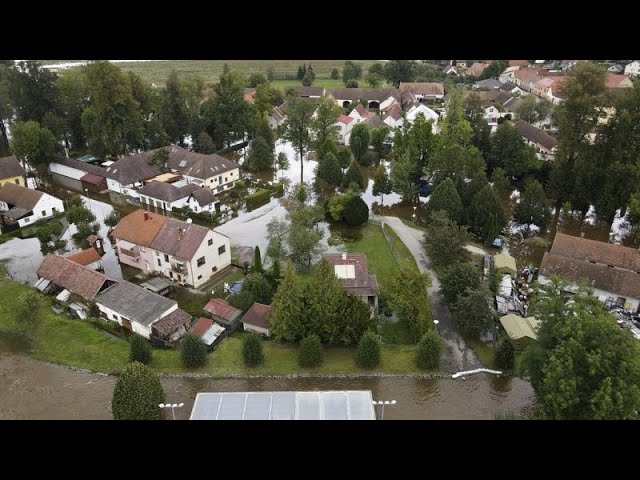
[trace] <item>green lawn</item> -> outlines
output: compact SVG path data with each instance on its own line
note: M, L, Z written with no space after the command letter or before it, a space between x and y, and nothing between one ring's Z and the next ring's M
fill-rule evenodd
M341 79L320 78L316 78L312 86L317 87L322 87L330 89L337 88L343 88L344 84ZM288 87L298 87L302 86L301 81L297 80L276 80L271 82L272 86L282 89L283 91Z
M295 77L299 65L311 63L316 76L316 84L320 85L320 79L329 79L332 68L342 69L345 60L170 60L166 61L134 62L124 62L115 64L125 71L132 71L139 75L142 79L157 85L163 85L171 71L174 70L182 77L193 75L201 76L205 81L216 82L222 72L224 65L228 63L229 69L240 71L246 75L253 73L261 73L266 75L267 68L272 67L276 78L283 78L287 75ZM354 60L361 65L365 74L370 65L375 62L371 60ZM68 61L47 61L48 64L57 63L64 63ZM293 80L295 84L301 85L300 81ZM60 72L64 76L65 69Z

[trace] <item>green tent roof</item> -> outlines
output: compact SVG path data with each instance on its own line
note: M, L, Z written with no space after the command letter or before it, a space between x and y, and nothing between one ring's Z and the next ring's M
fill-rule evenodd
M509 314L500 318L500 322L509 336L513 340L518 340L527 337L537 341L537 331L540 321L534 317L523 318L514 314Z
M495 268L499 271L506 271L515 275L517 272L517 268L515 258L506 253L501 253L494 256L494 264Z
M85 163L89 163L94 162L100 160L99 158L95 156L90 154L87 154L83 156L78 158L77 160L82 162Z

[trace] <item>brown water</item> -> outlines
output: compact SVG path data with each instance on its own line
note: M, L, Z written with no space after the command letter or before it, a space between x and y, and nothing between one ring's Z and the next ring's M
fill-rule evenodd
M374 399L397 400L397 405L385 408L385 419L494 419L497 414L519 414L532 402L533 392L529 383L517 378L503 378L479 374L460 380L430 380L398 378L385 378L360 380L300 379L198 379L167 378L162 379L167 401L174 403L184 402L185 406L176 410L176 419L188 419L196 394L205 391L242 391L364 389L372 391ZM0 346L0 419L111 419L111 399L116 378L74 371L63 367L42 363L25 356L5 351Z

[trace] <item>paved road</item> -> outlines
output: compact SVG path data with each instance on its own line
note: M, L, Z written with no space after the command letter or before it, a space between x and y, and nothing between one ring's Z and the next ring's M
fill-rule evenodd
M406 225L397 217L383 216L382 220L393 229L407 247L413 256L421 272L429 273L433 284L427 289L430 305L435 319L439 320L438 326L446 345L444 368L449 370L456 371L482 367L474 352L466 343L457 330L453 319L447 305L439 294L440 284L437 275L432 266L431 260L427 255L421 243L424 233L420 230L412 228Z

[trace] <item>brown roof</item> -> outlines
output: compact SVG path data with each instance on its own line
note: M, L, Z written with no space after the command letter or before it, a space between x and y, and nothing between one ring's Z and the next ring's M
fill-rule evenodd
M400 119L402 116L402 110L400 106L398 104L394 103L390 108L386 110L385 120L388 116L389 116L396 120Z
M111 277L81 265L67 258L61 257L57 255L48 254L43 261L36 273L40 277L46 278L56 285L69 290L87 300L93 300L98 293L106 289L119 281Z
M256 94L258 89L254 88L245 88L244 91L244 99L246 103L253 104L255 101Z
M25 175L25 171L18 161L15 156L10 156L6 157L0 158L0 179L2 179Z
M103 176L97 175L91 173L87 173L82 177L80 179L81 182L91 183L89 184L97 185L106 180Z
M230 322L236 318L241 312L233 307L224 300L219 298L213 298L206 304L203 310L222 319L222 320L226 322Z
M92 247L75 254L65 257L65 258L81 265L86 266L96 262L101 259L100 255L95 248Z
M112 235L115 239L120 239L146 247L150 247L154 239L168 220L165 216L148 212L141 210L137 210L122 218L113 230Z
M266 305L255 302L246 313L242 319L242 323L245 323L259 327L267 329L269 328L269 317L272 310L271 306Z
M197 190L202 187L195 184L187 184L181 187L178 187L173 184L154 180L149 182L139 190L139 194L161 200L170 203L180 199L188 197L193 191Z
M509 60L508 62L508 66L511 67L517 66L521 67L525 67L529 65L529 61L527 60Z
M557 233L552 246L551 253L557 255L584 261L600 263L606 265L612 265L619 268L630 270L636 272L640 272L640 255L636 249L623 246L573 236L561 233Z
M184 175L200 179L205 179L240 167L236 163L217 154L212 154L206 155L190 151L175 145L168 146L169 156L167 165L170 169L178 171Z
M173 256L179 259L190 261L202 243L209 230L205 227L189 223L174 219L168 219L160 229L151 243L151 248Z
M585 281L588 286L614 293L635 298L640 298L640 274L628 270L624 270L586 261L566 257L546 252L544 255L539 273L546 276L557 275L572 282Z
M475 62L470 68L471 73L475 76L479 76L489 65L490 64L486 63Z
M536 68L525 68L517 70L513 73L514 77L524 81L528 81L534 83L544 77L540 74L542 69Z
M343 254L323 254L323 258L330 262L334 267L338 265L354 265L355 275L353 279L342 278L341 281L345 289L350 293L358 295L377 295L379 291L376 275L368 273L367 258L365 254L359 253L350 253L346 255L346 260L341 259Z
M192 326L189 331L201 337L202 337L213 324L213 320L204 317L200 317Z
M174 311L153 324L153 328L158 331L162 335L167 336L175 332L181 325L186 327L185 329L190 326L192 315L179 308Z
M42 196L43 192L28 188L12 183L7 183L0 187L0 201L2 201L25 210L30 211L34 208Z
M618 88L619 86L624 80L628 79L628 77L624 75L611 73L608 72L606 75L606 86L609 88Z
M400 91L403 92L406 90L411 90L414 94L425 95L439 95L437 96L444 95L444 84L441 82L418 82L414 83L408 82L400 82L399 87Z
M155 166L148 163L151 152L146 152L142 154L127 156L120 159L106 168L104 176L118 182L123 185L128 185L140 181L146 180L161 174L161 171Z
M354 109L361 117L367 118L369 115L369 113L363 105L359 103Z
M381 102L392 96L397 100L400 101L400 90L392 88L337 88L330 91L330 92L333 97L338 100L345 100L356 101L362 99L370 101L377 101Z
M310 87L303 86L300 87L290 87L291 90L295 91L296 95L303 97L318 97L323 96L324 92L324 87L319 87L309 86Z
M203 187L192 192L191 195L201 207L212 204L212 203L216 202L217 198L209 188Z
M540 145L549 150L551 150L556 147L558 143L556 139L544 131L537 128L523 120L518 120L514 125L520 132L522 136L528 140Z

